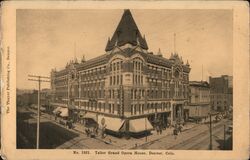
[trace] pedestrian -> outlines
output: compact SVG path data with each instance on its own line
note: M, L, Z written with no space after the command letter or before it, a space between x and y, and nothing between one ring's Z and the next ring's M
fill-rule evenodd
M181 132L182 128L183 127L179 124L178 128L179 134Z
M98 135L98 124L95 128L95 134Z
M174 139L177 139L177 128L175 126L173 130Z
M161 135L162 133L162 131L163 127L161 123L159 126L159 131Z
M159 125L157 123L156 127L157 135L159 135Z
M71 118L68 123L69 127L69 129L72 129L73 127L73 122Z
M69 130L70 128L69 123L69 119L68 118L66 122L66 126Z
M105 138L104 133L105 135L106 126L105 124L102 128L102 138Z

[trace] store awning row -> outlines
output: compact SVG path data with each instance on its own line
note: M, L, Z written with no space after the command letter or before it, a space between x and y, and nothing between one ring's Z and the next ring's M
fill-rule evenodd
M60 115L62 117L68 117L68 108L61 108L60 111L61 112Z
M126 120L119 119L121 118L107 117L99 117L98 119L98 123L101 127L102 126L101 122L103 118L105 122L104 124L106 127L106 129L116 132L120 131L120 130L122 127L125 121Z
M53 110L54 115L55 114L57 114L61 111L59 110L63 107L57 107L57 108Z
M92 113L88 112L82 116L84 117L82 118L89 118L94 120L97 121L97 117L95 113Z
M54 110L53 111L54 114L58 114L62 117L68 117L68 108L62 107L58 107Z
M153 126L151 124L148 120L147 118L139 118L141 119L137 119L131 120L129 122L129 131L134 133L138 133L140 132L153 130Z

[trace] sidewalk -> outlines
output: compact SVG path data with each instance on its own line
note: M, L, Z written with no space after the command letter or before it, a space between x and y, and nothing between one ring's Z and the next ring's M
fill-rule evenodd
M162 131L162 134L157 134L156 130L151 131L151 134L146 137L138 138L131 137L130 139L126 139L125 137L117 137L110 135L107 134L105 138L101 138L101 136L99 133L95 138L95 139L101 141L106 144L115 146L118 149L134 149L138 147L146 144L151 143L166 137L173 134L173 128L167 128L167 129ZM85 132L85 128L82 124L78 123L74 123L73 126L74 126L72 130L79 133L83 134L87 134ZM59 119L55 120L54 116L46 113L43 113L42 116L48 119L57 124L65 127L65 128L67 127L59 123ZM183 127L182 132L184 132L194 127L202 125L200 124L188 123Z
M110 135L105 135L107 136L103 139L101 138L101 134L94 138L104 142L105 143L113 145L121 149L130 149L137 148L135 147L148 143L152 143L150 142L156 141L165 137L173 134L173 128L167 128L167 129L162 131L162 134L157 134L157 132L155 130L151 131L151 135L146 136L141 138L135 138L131 137L130 139L127 139L123 137L121 138ZM82 125L78 123L75 123L74 126L74 130L75 130L84 134L85 127ZM200 124L196 124L188 123L183 128L183 132L192 128L199 125Z

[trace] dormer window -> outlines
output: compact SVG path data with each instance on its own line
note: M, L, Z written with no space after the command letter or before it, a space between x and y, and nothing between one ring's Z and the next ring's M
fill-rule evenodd
M174 74L175 78L179 78L180 73L179 72L178 70L175 70Z

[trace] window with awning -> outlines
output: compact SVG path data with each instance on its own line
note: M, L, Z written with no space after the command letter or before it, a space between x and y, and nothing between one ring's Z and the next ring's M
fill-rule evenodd
M134 133L138 133L140 132L153 130L153 126L151 124L148 120L147 118L142 118L138 119L134 119L129 121L129 131Z

